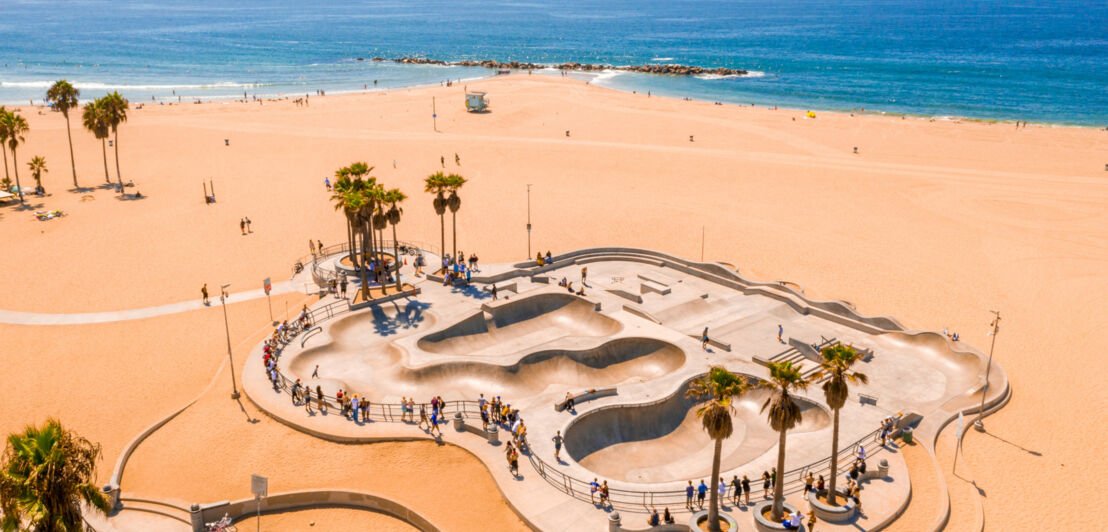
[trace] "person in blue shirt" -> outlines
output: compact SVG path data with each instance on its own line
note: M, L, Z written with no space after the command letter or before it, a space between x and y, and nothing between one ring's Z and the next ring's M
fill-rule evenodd
M687 498L686 503L686 507L691 510L692 510L693 499L694 495L694 488L690 479L686 488L686 496Z
M697 498L698 506L703 509L705 498L708 488L702 479L697 488Z

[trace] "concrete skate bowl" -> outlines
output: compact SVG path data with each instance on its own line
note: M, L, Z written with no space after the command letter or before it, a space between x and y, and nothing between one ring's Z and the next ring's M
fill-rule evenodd
M667 342L649 338L630 337L611 340L596 347L582 350L543 350L526 355L515 364L506 366L474 362L450 362L413 369L403 368L376 385L402 395L438 390L465 397L475 397L480 393L518 397L533 396L554 386L560 394L568 388L595 388L615 385L629 380L658 378L684 366L686 355L681 349Z
M619 322L596 311L594 303L570 294L545 293L510 301L475 313L444 329L427 335L420 339L417 344L420 349L433 353L467 355L494 345L513 341L529 335L542 332L544 341L559 336L610 336L620 331L622 326Z
M936 406L940 400L944 408L951 410L979 404L981 397L979 392L983 386L986 362L983 355L967 344L951 341L941 334L929 332L903 333L898 332L884 334L874 338L878 344L876 351L879 356L883 348L911 349L911 363L921 367L910 366L901 358L897 358L898 368L880 367L888 362L877 356L871 363L884 374L901 374L920 380L942 381L943 385L933 385L919 391L913 397L922 407ZM998 393L1006 387L1006 376L995 362L990 377L990 389Z
M609 406L582 415L568 426L565 432L565 443L568 454L582 466L602 477L631 482L655 483L690 479L710 476L714 443L704 431L695 413L701 403L684 397L689 385L687 380L675 393L662 400L646 404ZM778 443L778 433L772 430L759 408L773 391L765 389L753 389L734 403L733 436L724 440L721 458L721 472L732 471L768 452ZM803 422L789 434L817 431L830 425L830 416L825 407L801 397L795 397L803 413Z

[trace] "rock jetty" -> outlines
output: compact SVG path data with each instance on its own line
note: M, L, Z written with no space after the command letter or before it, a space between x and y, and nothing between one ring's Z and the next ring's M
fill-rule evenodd
M536 70L548 68L570 71L592 71L615 70L645 73L688 76L695 75L739 76L747 74L746 70L721 67L717 68L706 68L695 66L675 64L655 64L620 66L616 66L600 64L578 63L574 62L551 65L515 61L503 62L492 60L480 60L447 61L427 58L411 57L403 57L392 59L374 57L372 61L379 62L389 61L406 64L424 64L450 66L483 67L491 69L506 70Z

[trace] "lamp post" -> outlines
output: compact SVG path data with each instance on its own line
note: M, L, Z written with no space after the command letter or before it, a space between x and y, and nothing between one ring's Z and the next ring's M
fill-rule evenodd
M1001 319L999 311L991 311L994 315L994 319L991 325L992 329L991 334L992 338L990 348L984 386L982 390L981 406L979 410L978 417L974 424L975 429L980 432L984 432L983 418L984 412L984 406L986 395L989 385L989 377L991 369L991 365L996 338L999 331L999 323Z
M532 228L530 216L530 189L533 184L527 184L527 223L526 227L527 233L527 239L528 245L527 258L530 259L531 243L531 230Z
M240 395L239 391L237 389L234 370L233 361L229 331L229 326L226 308L225 301L228 296L226 289L231 284L221 285L221 303L225 320L225 328L227 343L228 356L230 365L232 380L232 384L233 390L231 396L232 399L239 399Z

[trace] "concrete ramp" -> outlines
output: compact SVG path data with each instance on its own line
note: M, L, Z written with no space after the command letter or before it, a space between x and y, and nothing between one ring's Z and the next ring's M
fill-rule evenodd
M613 335L623 328L619 322L596 311L596 303L572 294L550 293L542 293L508 301L492 305L484 305L481 310L444 329L428 334L418 341L418 347L429 352L441 354L471 354L494 345L510 342L535 333L541 332L552 337L571 335L596 337Z

